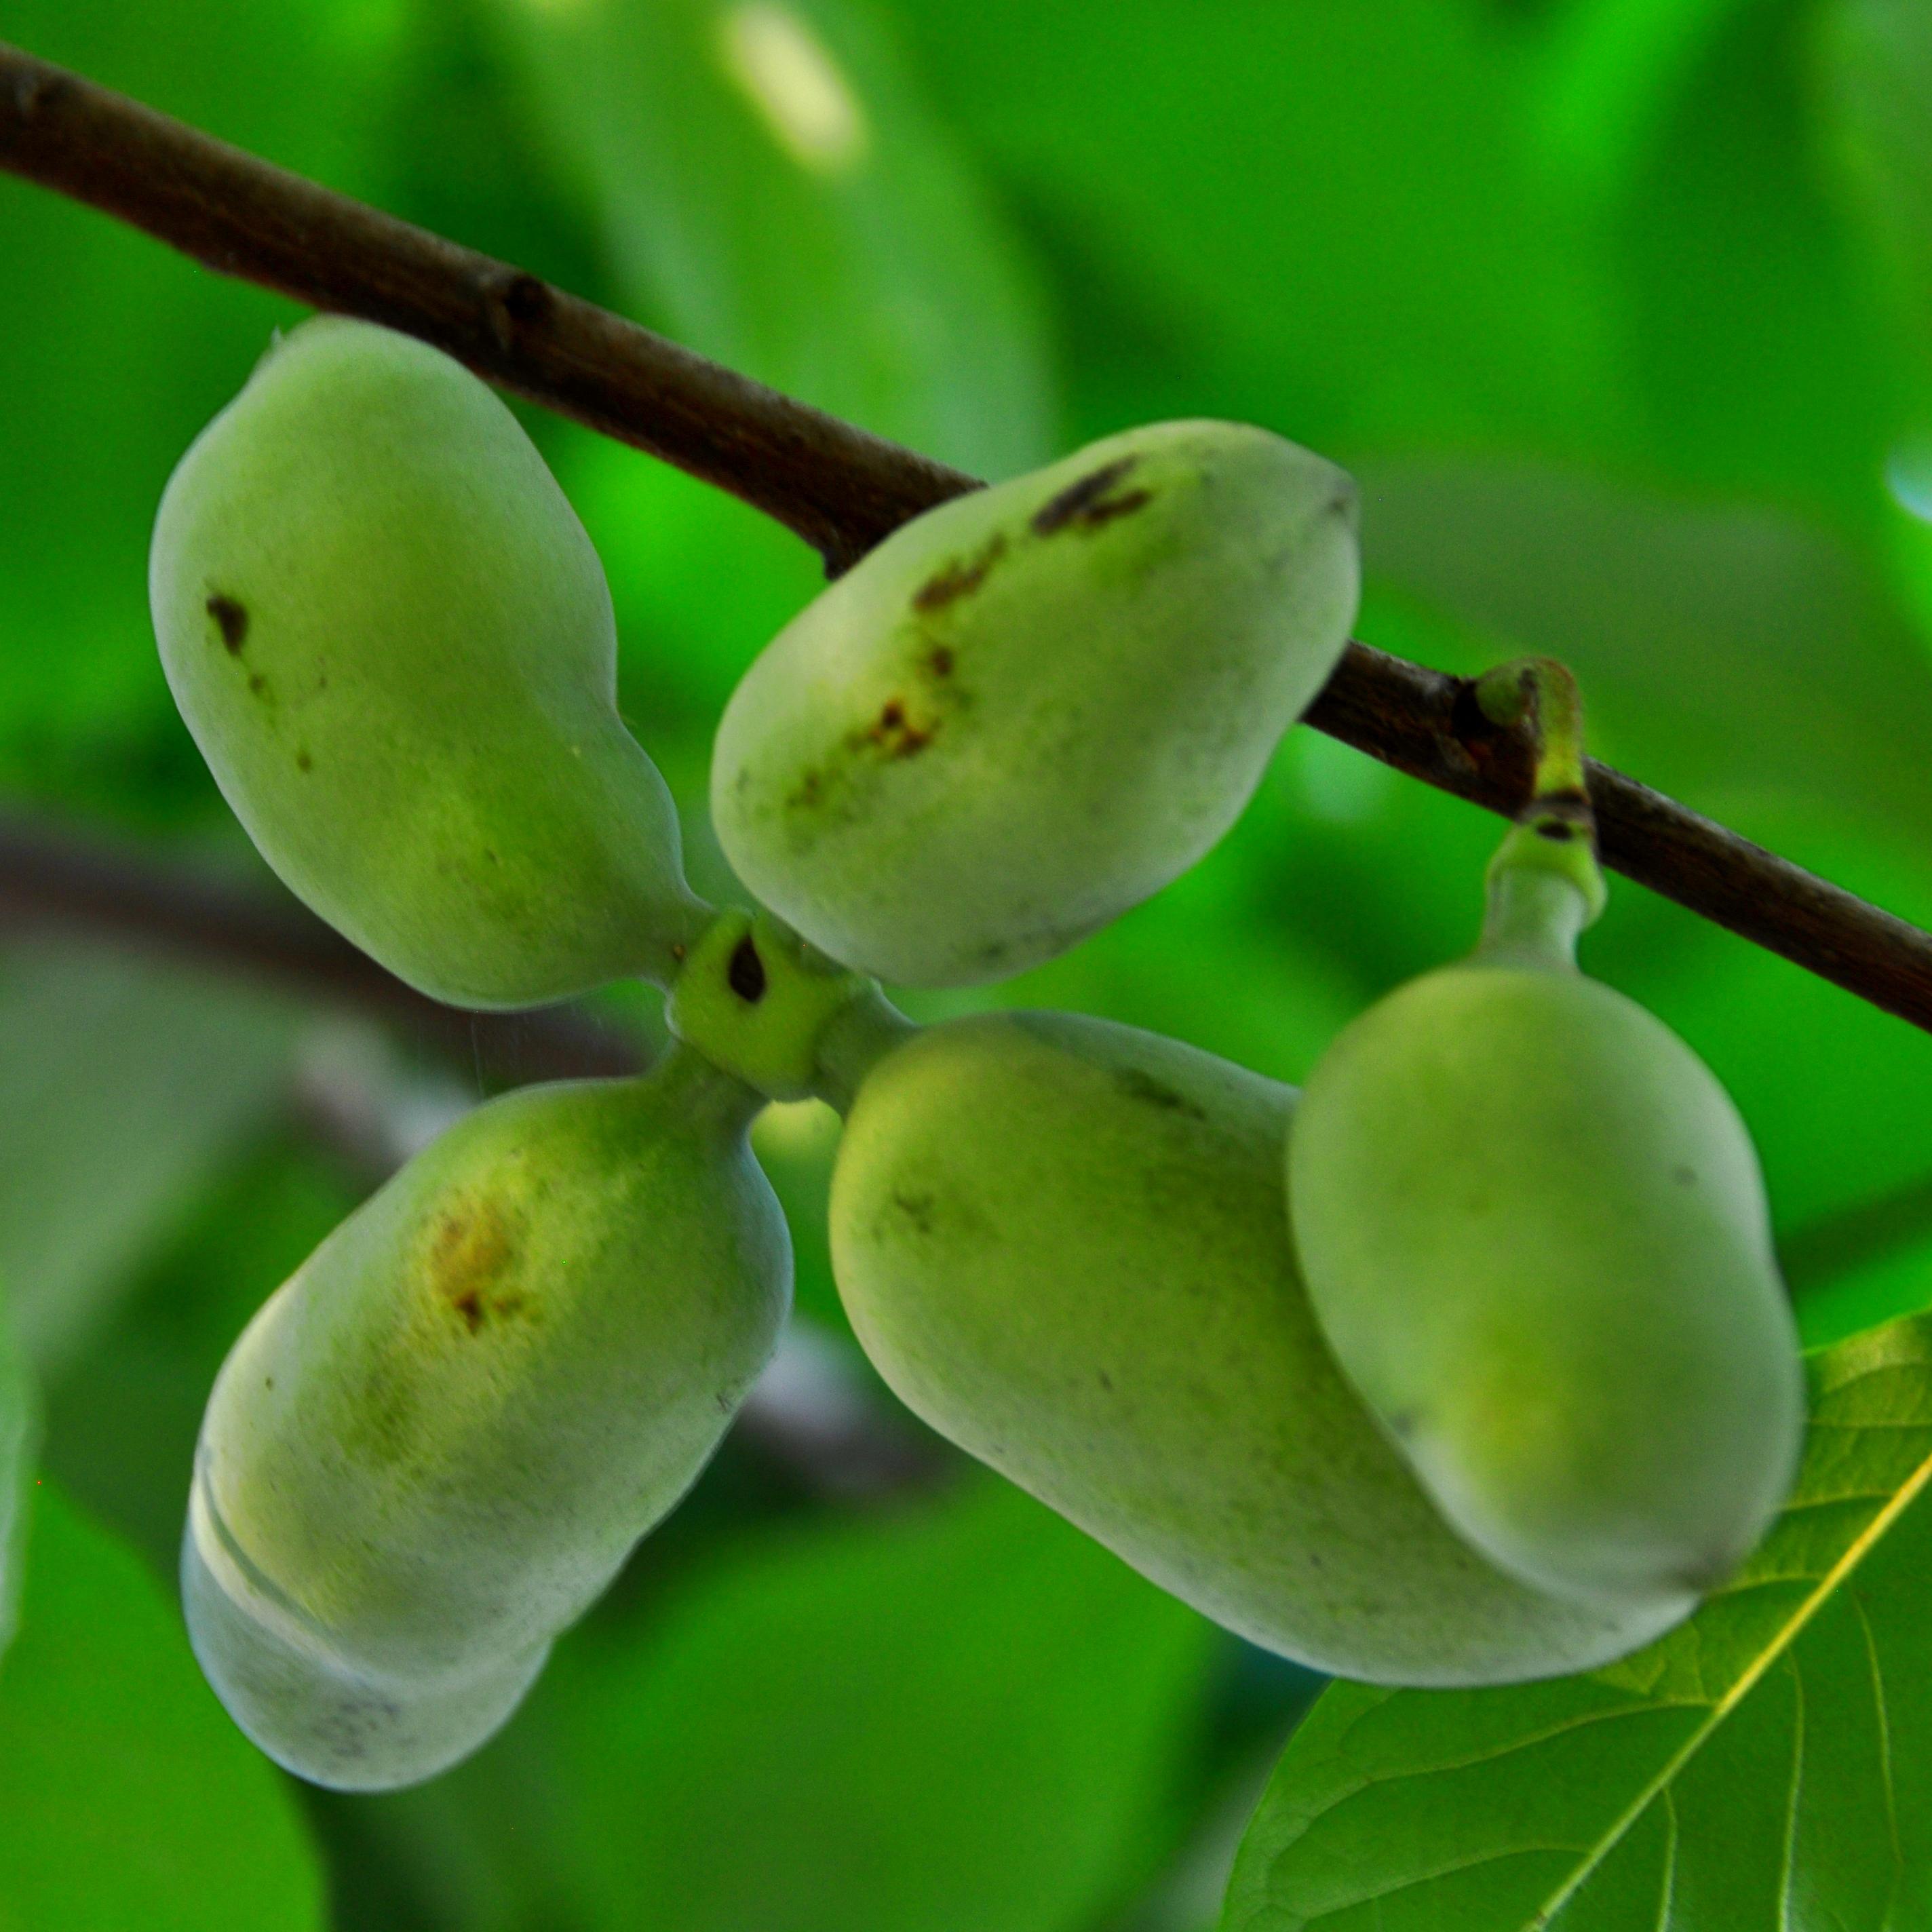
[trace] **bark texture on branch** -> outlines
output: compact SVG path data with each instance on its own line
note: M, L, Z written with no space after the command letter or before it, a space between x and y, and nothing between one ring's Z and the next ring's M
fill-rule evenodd
M320 308L380 322L430 341L492 381L725 488L795 531L838 571L919 511L976 486L974 480L792 400L518 269L308 182L68 71L0 43L0 166L127 221L222 273L246 279Z
M266 163L71 74L0 44L0 166L112 214L212 267L325 308L379 322L431 342L502 386L644 449L739 496L813 544L836 572L912 515L975 486L975 480L779 394L505 263L452 243ZM1912 1024L1932 1031L1932 937L1607 767L1592 764L1589 784L1606 864ZM1468 696L1468 684L1355 644L1310 715L1316 727L1410 774L1489 809L1512 816L1524 797L1527 752L1520 734L1490 727Z

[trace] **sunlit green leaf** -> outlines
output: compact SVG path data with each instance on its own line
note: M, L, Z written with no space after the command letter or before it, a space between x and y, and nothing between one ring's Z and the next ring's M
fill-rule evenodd
M1228 1898L1226 1932L1682 1932L1720 1926L1725 1932L1883 1932L1924 1924L1932 1898L1932 1637L1922 1600L1932 1526L1921 1495L1932 1472L1932 1322L1917 1317L1845 1342L1814 1360L1814 1415L1804 1465L1793 1498L1745 1570L1678 1630L1617 1666L1568 1680L1462 1694L1334 1686L1292 1742L1250 1830Z
M320 1877L282 1779L230 1724L196 1670L177 1613L137 1558L43 1485L37 1488L21 1631L0 1668L0 1929L22 1932L316 1932L323 1922Z
M1932 12L1917 0L1835 0L1826 12L1820 39L1821 69L1837 112L1840 149L1855 206L1873 228L1904 316L1918 335L1918 352L1932 365Z
M1258 0L1208 6L1173 0L904 0L934 88L994 161L1054 255L1071 314L1070 379L1090 395L1110 371L1121 385L1090 405L1113 428L1124 413L1223 413L1251 418L1337 454L1422 440L1594 435L1619 416L1618 389L1582 232L1537 156L1523 87L1528 67L1490 10L1452 0Z
M590 7L496 0L514 46L526 56L555 147L596 198L630 298L682 340L789 391L968 468L1001 476L1043 460L1053 437L1050 391L1036 308L1014 246L970 167L923 101L886 20L847 0L608 0Z

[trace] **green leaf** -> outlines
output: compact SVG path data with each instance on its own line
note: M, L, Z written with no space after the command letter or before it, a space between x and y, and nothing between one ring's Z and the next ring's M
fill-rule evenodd
M1932 1629L1924 1613L1922 1581L1932 1561L1932 1514L1921 1498L1932 1471L1932 1319L1917 1316L1845 1341L1813 1360L1814 1418L1794 1497L1746 1568L1682 1628L1616 1666L1565 1680L1460 1694L1334 1685L1292 1742L1249 1831L1228 1894L1223 1932L1886 1932L1924 1925L1932 1908Z
M38 1486L21 1632L0 1669L0 1932L317 1932L323 1922L320 1880L284 1783L230 1723L200 1676L176 1614L136 1558L43 1485Z
M1180 1822L1166 1815L1196 1738L1205 1666L1219 1646L1211 1627L1016 1490L979 1479L961 1492L888 1516L779 1534L686 1586L645 1632L591 1628L562 1648L552 1669L574 1868L590 1874L584 1916L592 1927L629 1932L640 1924L714 1932L1081 1932L1154 1866Z
M0 284L0 773L40 790L111 796L148 814L213 796L170 704L154 650L146 600L146 560L155 504L172 466L203 424L238 388L277 326L301 313L289 302L212 275L146 238L36 186L0 178L0 256L19 266ZM376 0L321 0L298 7L263 6L254 0L172 0L165 11L44 0L7 0L0 37L348 192L368 191L370 120L400 10Z
M206 1180L277 1101L286 1086L295 1015L281 1002L180 969L134 962L111 952L38 944L0 955L0 1271L10 1283L20 1342L42 1376L52 1379L86 1340L152 1240L170 1228L188 1191Z
M999 476L1039 463L1053 440L1052 390L1036 308L1014 245L974 175L924 101L886 21L847 0L610 0L592 8L496 0L512 46L525 60L551 142L600 208L618 275L631 300L683 341L760 378L963 466Z
M1468 670L1522 650L1553 653L1572 665L1583 683L1593 748L1665 788L1693 798L1714 786L1795 794L1895 826L1932 826L1932 777L1923 750L1932 733L1932 662L1879 579L1857 553L1807 521L1754 505L1694 506L1538 464L1442 460L1378 468L1364 478L1366 561L1376 577L1469 628Z
M1093 429L1149 413L1246 416L1327 450L1572 434L1614 418L1619 390L1580 227L1539 167L1524 95L1525 64L1487 7L1461 0L1274 0L1213 6L1178 0L903 0L933 83L1052 246L1075 351L1069 380L1092 391L1098 364L1138 360L1143 382L1101 388L1086 412ZM1114 329L1096 336L1096 308Z
M38 1419L37 1400L26 1364L14 1336L4 1293L0 1294L0 1656L3 1656L16 1629L26 1539L26 1508Z
M1844 179L1853 206L1874 234L1893 295L1932 374L1932 13L1918 0L1837 0L1825 14L1820 40L1820 68L1835 118Z
M1640 412L1640 461L1682 482L1821 509L1844 528L1870 529L1880 500L1879 481L1893 428L1892 349L1862 233L1846 219L1824 164L1811 46L1815 11L1809 0L1754 0L1730 7L1702 42L1605 217L1602 239L1623 368Z

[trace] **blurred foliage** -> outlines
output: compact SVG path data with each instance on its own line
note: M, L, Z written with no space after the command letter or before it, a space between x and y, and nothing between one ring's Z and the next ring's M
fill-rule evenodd
M1224 413L1268 424L1363 476L1370 640L1459 671L1540 649L1578 666L1602 754L1911 918L1932 910L1932 15L1918 0L0 0L0 36L586 293L872 428L993 475L1154 416ZM255 988L69 941L10 946L0 967L0 1259L46 1400L46 1466L77 1501L40 1505L22 1637L0 1668L0 1812L39 1835L0 1837L0 1927L314 1924L319 1856L340 1926L360 1932L684 1932L754 1923L771 1932L1203 1932L1258 1760L1308 1700L1306 1676L1223 1642L1028 1504L982 1483L883 1511L813 1496L734 1443L484 1756L418 1793L294 1806L205 1697L163 1599L207 1381L248 1313L369 1184L303 1089L310 1018ZM166 695L147 631L144 548L162 482L293 307L204 272L95 215L0 178L0 792L7 802L248 862ZM1470 941L1494 822L1309 733L1294 734L1234 835L1169 892L1024 980L915 1007L1052 1003L1160 1029L1291 1079L1364 1001ZM1822 1341L1932 1302L1932 1040L1628 885L1586 945L1589 964L1682 1031L1732 1088L1762 1150L1808 1332ZM739 504L573 426L524 411L604 555L620 619L625 710L677 790L699 889L732 892L703 810L710 731L740 670L818 584L817 560ZM806 1109L762 1122L758 1140L798 1229L802 1308L836 1328L822 1215L831 1125Z
M188 1654L172 1606L138 1560L44 1483L36 1490L22 1625L0 1676L0 1761L5 1767L0 1818L0 1925L10 1932L142 1926L158 1932L305 1932L324 1924L321 1879L286 1784L234 1729Z

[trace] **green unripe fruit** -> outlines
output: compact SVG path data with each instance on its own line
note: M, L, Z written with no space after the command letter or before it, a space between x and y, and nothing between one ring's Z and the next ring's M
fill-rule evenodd
M1452 1686L1510 1681L1586 1669L1636 1647L1690 1607L1599 1610L1559 1601L1504 1576L1452 1534L1341 1378L1318 1333L1294 1263L1280 1168L1294 1092L1198 1051L1123 1027L1072 1016L1031 1014L967 1018L920 1033L877 1061L860 1089L836 1160L830 1210L834 1271L860 1340L890 1385L926 1421L1077 1523L1154 1581L1254 1642L1325 1670L1382 1682Z
M207 1674L242 1727L282 1764L317 1783L370 1790L424 1778L479 1744L512 1710L555 1636L602 1591L634 1543L692 1482L774 1345L790 1296L790 1247L783 1217L745 1138L758 1097L680 1048L646 1079L534 1088L491 1102L458 1124L350 1218L266 1304L236 1345L214 1387L202 1430L183 1557L190 1631Z
M615 634L608 586L592 544L531 442L489 388L451 358L410 338L362 323L329 317L308 322L276 346L177 466L160 504L151 557L151 603L164 664L179 708L226 796L268 861L296 893L380 962L428 994L472 1007L536 1004L638 973L667 982L674 946L700 929L703 914L682 880L676 812L664 782L615 710Z
M724 712L713 754L712 814L726 854L749 890L826 954L888 982L958 986L1006 976L1055 955L1156 890L1204 854L1238 817L1278 740L1326 681L1346 644L1358 596L1354 487L1344 472L1258 428L1186 421L1114 436L1045 470L945 503L898 531L808 606L752 664Z
M1499 872L1502 919L1474 958L1422 977L1385 999L1339 1036L1311 1077L1288 1156L1298 1248L1317 1316L1342 1366L1455 1527L1499 1564L1544 1588L1599 1601L1667 1602L1708 1588L1731 1572L1770 1522L1794 1474L1804 1413L1797 1337L1774 1259L1761 1177L1746 1129L1716 1079L1677 1036L1632 1002L1575 970L1568 946L1582 914L1570 884L1550 872ZM1552 907L1569 931L1548 945L1533 938Z

